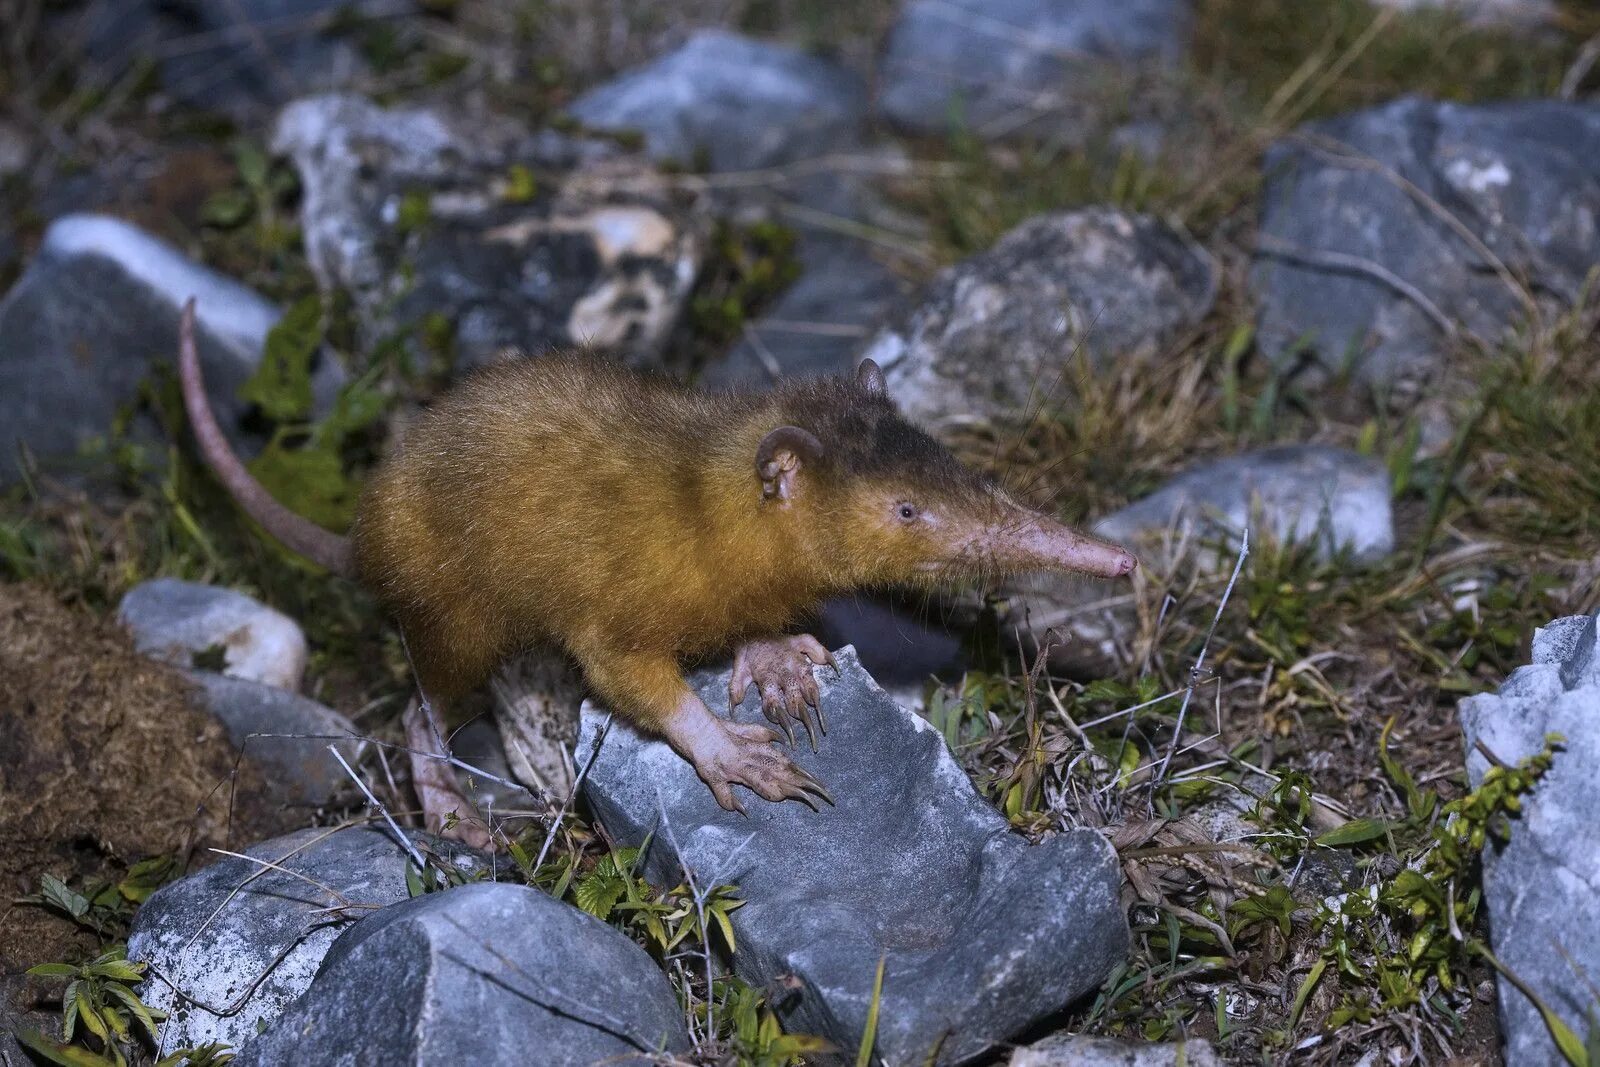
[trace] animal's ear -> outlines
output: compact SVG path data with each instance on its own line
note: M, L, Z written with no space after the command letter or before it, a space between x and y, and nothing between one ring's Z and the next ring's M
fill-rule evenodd
M823 445L814 435L796 426L784 425L770 431L761 441L756 454L756 469L762 483L764 498L778 500L785 503L793 497L798 473L804 465L819 462L824 454Z
M884 372L874 360L868 358L862 360L858 367L856 374L856 385L872 395L881 396L888 394Z

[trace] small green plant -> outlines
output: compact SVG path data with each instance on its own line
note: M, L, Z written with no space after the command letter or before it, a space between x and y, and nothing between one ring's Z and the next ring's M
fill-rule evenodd
M66 1047L70 1048L75 1041L85 1050L99 1055L92 1059L81 1057L56 1060L69 1063L112 1063L122 1067L127 1062L125 1053L141 1035L153 1042L158 1039L156 1025L166 1014L145 1006L131 988L144 980L145 963L127 961L125 946L117 945L85 964L47 963L31 967L27 973L35 977L68 979L62 998L62 1030ZM48 1045L56 1044L33 1036L33 1042Z

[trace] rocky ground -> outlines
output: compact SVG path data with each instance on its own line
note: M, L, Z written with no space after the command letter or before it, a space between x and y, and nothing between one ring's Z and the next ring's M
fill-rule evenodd
M367 1062L1600 1064L1600 652L1600 338L1600 15L1580 0L947 0L644 2L0 0L0 885L0 1063ZM1021 497L1138 549L1144 565L1133 588L1037 579L925 598L867 595L826 605L813 630L842 655L819 675L833 731L796 760L831 786L837 805L721 811L678 757L580 698L551 661L510 664L450 737L458 774L495 846L482 852L421 832L399 718L412 686L400 642L365 594L284 554L238 514L195 457L171 376L179 307L197 296L202 362L226 429L279 500L335 530L348 523L365 474L413 414L474 365L578 342L715 387L749 388L879 361L898 405ZM708 663L695 684L725 692L726 665Z

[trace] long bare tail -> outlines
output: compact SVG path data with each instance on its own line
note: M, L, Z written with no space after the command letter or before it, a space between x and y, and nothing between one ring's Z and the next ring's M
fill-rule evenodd
M354 571L349 538L338 536L284 507L249 473L218 425L206 392L195 339L195 300L191 297L183 307L179 336L179 373L185 407L202 456L239 506L277 540L296 553L340 576L353 577Z

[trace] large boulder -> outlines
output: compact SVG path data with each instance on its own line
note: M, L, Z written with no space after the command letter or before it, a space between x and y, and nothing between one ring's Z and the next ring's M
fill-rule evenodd
M1093 533L1133 549L1146 573L1159 581L1171 577L1179 566L1191 566L1207 574L1227 573L1233 565L1243 533L1248 529L1258 548L1264 541L1308 546L1324 562L1342 557L1355 564L1381 560L1395 549L1389 473L1380 461L1343 449L1324 446L1296 445L1271 447L1198 465L1172 479L1158 490L1094 523ZM1116 665L1136 624L1137 612L1132 596L1096 581L1063 575L1030 575L1010 582L999 591L1001 631L1020 634L1035 647L1047 646L1054 666L1073 674L1100 674Z
M676 884L686 866L702 885L735 883L745 904L731 915L737 941L734 971L755 987L782 982L794 991L776 1006L789 1029L826 1036L852 1058L866 1023L878 960L886 961L875 1052L887 1063L963 1062L1092 991L1125 956L1129 935L1118 899L1119 869L1111 844L1093 830L1074 830L1031 846L976 792L934 728L894 703L861 668L852 648L836 653L840 673L816 671L829 728L816 752L801 744L790 755L825 784L837 802L818 811L793 802L774 805L749 796L747 816L723 811L689 765L663 742L644 737L619 720L612 723L592 763L584 789L597 816L613 838L633 846L651 840L644 872L659 884ZM711 706L726 704L728 673L699 674L692 683ZM587 706L577 753L586 763L606 714ZM754 696L732 712L740 722L764 722Z
M309 828L244 849L251 860L231 857L161 888L138 910L128 941L128 957L150 964L150 976L138 991L145 1004L171 1013L161 1030L160 1053L216 1042L242 1047L309 987L325 954L343 929L374 910L408 899L407 853L394 838L376 828ZM485 860L458 846L418 833L412 846L470 876L482 871ZM305 1062L300 1056L279 1062Z
M168 577L142 582L125 594L118 608L118 619L132 634L137 651L186 669L197 665L196 659L215 649L222 653L222 674L295 692L299 690L308 657L304 634L294 620L247 595L232 590Z
M277 308L249 288L200 266L169 245L116 218L73 214L51 224L33 262L0 304L0 486L18 477L17 446L20 441L45 465L66 467L83 447L106 436L120 409L136 400L156 361L175 363L180 308L191 295L197 299L198 345L210 398L223 426L231 432L244 408L236 393L257 367L267 333L281 315ZM324 360L314 373L313 386L320 403L328 403L343 377L336 363ZM249 442L240 437L234 443L253 452Z
M533 888L485 882L433 893L378 911L344 933L328 951L309 990L239 1056L239 1067L315 1062L322 1063L521 1065L532 1062L553 1067L587 1067L592 1064L647 1065L662 1062L658 1054L687 1053L690 1045L679 1003L664 973L637 945L600 921Z
M1600 258L1600 105L1543 100L1471 106L1409 98L1309 125L1268 149L1260 236L1250 282L1260 303L1259 342L1270 358L1288 365L1310 352L1318 377L1352 367L1362 380L1413 387L1443 374L1454 347L1471 337L1491 346L1536 309L1547 316L1576 301Z
M713 171L751 170L818 156L857 144L866 110L866 89L852 73L830 62L781 45L756 40L718 29L696 31L680 48L579 96L570 107L570 114L591 129L640 133L650 157L683 165L705 164Z
M1467 771L1475 788L1490 770L1489 756L1511 765L1543 750L1548 733L1565 738L1553 764L1523 803L1521 816L1511 824L1509 842L1491 841L1483 856L1485 891L1493 946L1498 958L1580 1037L1593 1032L1596 1007L1593 984L1578 976L1600 976L1600 781L1594 770L1600 761L1600 614L1561 618L1534 632L1531 665L1517 668L1497 692L1463 699L1458 713L1465 736ZM1499 982L1499 1004L1507 1064L1564 1063L1535 1004L1509 981Z
M1180 57L1187 42L1191 14L1189 0L910 0L890 32L880 67L879 107L897 125L916 132L939 133L958 123L983 135L1001 135L1029 125L1029 120L1048 113L1060 122L1085 93L1093 93L1108 68L1134 63L1170 65Z
M583 343L648 362L671 331L698 273L704 249L702 213L649 169L608 145L527 130L507 120L425 108L384 108L360 96L335 95L300 99L280 113L272 147L292 159L303 185L302 221L308 260L322 285L350 291L366 334L374 340L440 313L451 323L458 367L483 364L515 346L535 355L549 348Z
M876 335L863 353L883 366L891 394L908 416L937 427L975 418L1012 420L1033 415L1032 406L1047 400L1063 375L1074 373L1079 351L1093 368L1116 356L1146 354L1207 315L1216 297L1215 269L1209 256L1192 241L1154 219L1102 207L1036 217L1007 233L990 249L943 271L929 286L909 313Z

